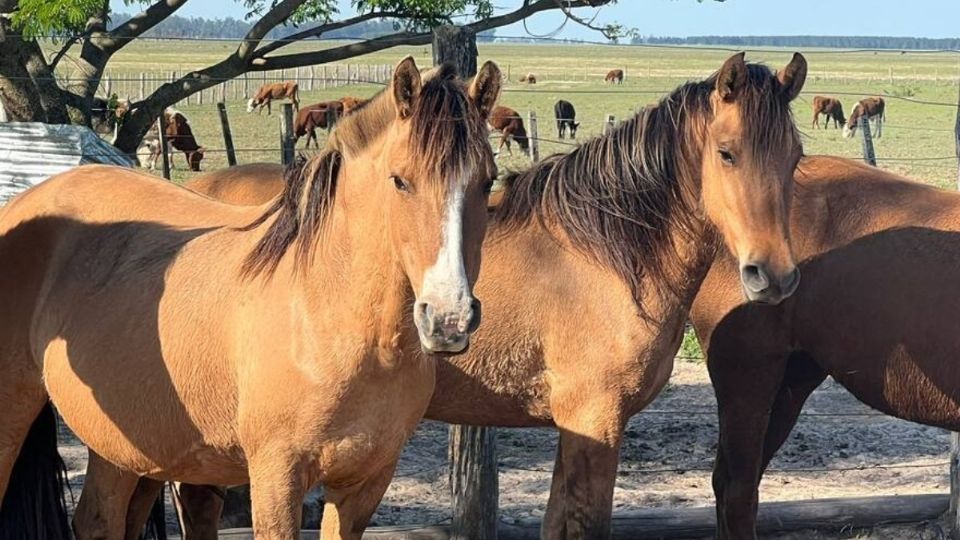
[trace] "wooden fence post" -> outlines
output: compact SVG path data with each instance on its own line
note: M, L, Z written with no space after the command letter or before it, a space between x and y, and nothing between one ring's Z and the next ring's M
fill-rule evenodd
M250 98L249 87L249 74L244 72L243 81L243 99L246 100Z
M232 167L237 164L236 155L227 113L224 101L217 102L217 105L225 146L227 157L228 165Z
M862 115L859 120L860 127L862 131L863 143L863 153L865 162L872 166L876 166L876 159L869 122L867 115Z
M950 500L949 513L951 524L950 537L954 540L960 540L960 433L954 432L951 435L950 460ZM955 152L958 159L958 189L960 189L960 92L959 90L954 132L955 138Z
M167 126L164 112L161 112L158 119L158 143L160 144L162 163L162 175L166 180L170 180L170 157L168 154L168 147L166 133L166 128Z
M145 73L140 71L139 77L140 75L139 83L140 81L139 94L139 100L144 100L146 93L146 86Z
M529 125L529 132L528 139L530 147L530 156L533 162L538 162L540 158L538 127L536 112L532 110L529 113L528 121Z
M498 487L495 430L487 427L459 425L451 425L449 429L448 449L452 512L450 538L457 540L495 540L497 536L498 514ZM449 61L455 66L460 77L466 79L475 76L477 68L477 53L475 32L469 29L448 25L434 29L432 47L434 65ZM388 78L390 70L386 67L385 72Z
M614 128L616 124L615 117L613 114L607 114L606 117L603 130L602 131L603 134L607 134Z
M280 119L281 164L285 166L293 162L294 158L293 118L293 107L291 103L284 103L282 106L282 113Z
M498 511L498 471L495 430L489 427L464 426L450 426L449 437L449 457L450 463L449 478L452 494L452 518L450 540L489 540L497 538Z

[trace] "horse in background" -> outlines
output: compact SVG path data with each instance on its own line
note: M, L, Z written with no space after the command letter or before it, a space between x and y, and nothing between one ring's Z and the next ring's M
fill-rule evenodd
M820 126L819 119L820 114L827 116L824 125L824 129L828 128L832 119L834 126L839 129L846 124L846 119L843 112L842 103L836 98L818 95L814 97L812 106L813 110L813 119L812 128L816 129Z
M505 106L496 106L488 121L489 124L492 129L501 132L501 139L497 151L498 155L506 145L508 152L512 154L510 143L515 140L521 150L524 154L529 156L530 149L529 140L521 117L517 111Z
M558 100L555 104L554 108L555 118L557 123L558 135L560 139L564 139L567 132L569 132L571 138L576 139L576 133L580 123L576 121L576 110L571 102L564 100Z
M537 82L537 77L532 73L528 73L521 77L520 82L523 83L532 84L536 84Z
M956 406L960 383L956 376L956 358L960 345L960 202L960 194L916 182L853 160L825 155L802 158L794 175L797 186L791 201L791 234L805 282L794 296L777 306L745 306L740 298L737 262L724 253L717 258L692 306L691 318L703 351L717 398L720 430L713 476L719 539L756 538L758 488L768 464L788 438L809 395L829 376L863 403L883 413L910 421L960 432L960 413Z
M607 83L618 84L622 84L624 80L624 69L613 69L607 73L603 81Z
M868 123L872 120L876 125L876 132L872 135L879 139L882 135L882 125L885 120L885 102L883 98L878 96L865 98L861 100L855 105L847 122L842 133L845 138L852 138L859 126L859 121L861 117L866 116Z
M271 113L271 101L285 98L290 100L295 110L299 111L298 83L291 81L278 82L262 85L248 102L247 109L248 114L256 110L259 115L266 106L268 113L268 117Z
M126 529L127 502L141 477L218 484L252 483L255 535L265 539L293 538L299 527L298 505L307 487L325 484L328 508L322 525L324 538L359 538L390 480L402 446L419 421L434 389L435 354L463 352L479 322L479 305L473 296L486 220L486 194L497 171L484 124L499 94L502 74L488 62L468 87L446 65L424 79L410 56L398 65L389 88L339 126L334 146L287 171L284 195L261 207L229 206L142 173L116 167L82 166L52 178L15 198L0 215L0 294L0 359L0 442L0 512L22 517L24 523L46 522L21 494L38 486L38 473L53 474L52 468L12 475L13 468L34 465L39 446L56 446L48 437L22 448L32 432L52 429L51 401L73 431L93 452L115 466L114 473L88 480L90 489L103 497L81 500L73 521L79 538L122 538Z

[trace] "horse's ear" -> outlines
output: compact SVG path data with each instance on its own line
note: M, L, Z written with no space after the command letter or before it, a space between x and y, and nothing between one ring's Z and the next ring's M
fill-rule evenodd
M398 65L395 70L392 83L392 90L395 104L397 109L397 113L400 118L408 118L412 113L414 104L420 93L422 86L422 80L421 75L412 56L407 56Z
M734 101L737 97L740 91L745 87L747 80L747 67L744 60L745 52L740 52L727 59L720 69L717 76L716 83L716 90L719 96L725 101Z
M787 102L791 101L797 97L802 89L807 75L807 63L803 55L799 53L794 53L790 63L781 71L776 75L781 86L780 92Z
M482 119L488 119L494 108L499 98L502 87L502 74L498 66L494 62L486 61L473 79L468 90L468 95L478 110Z

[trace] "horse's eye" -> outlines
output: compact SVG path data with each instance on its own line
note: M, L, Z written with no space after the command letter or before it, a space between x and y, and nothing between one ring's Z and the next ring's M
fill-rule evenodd
M720 149L719 152L720 157L723 162L729 165L734 165L735 161L733 154L729 151L725 149Z
M483 184L483 190L484 194L489 195L491 192L494 184L494 180L490 179Z
M391 176L391 180L392 179L396 189L399 191L410 193L410 187L408 183L404 179L396 175Z

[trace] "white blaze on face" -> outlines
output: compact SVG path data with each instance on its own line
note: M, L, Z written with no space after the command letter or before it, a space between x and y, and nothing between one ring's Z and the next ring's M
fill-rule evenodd
M463 259L463 218L466 183L461 179L450 189L442 216L441 241L436 262L425 271L421 296L435 303L435 309L450 312L459 312L463 301L469 302L470 290Z
M253 100L252 98L248 100L247 107L247 111L248 113L253 112L254 108L254 98Z

